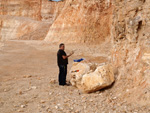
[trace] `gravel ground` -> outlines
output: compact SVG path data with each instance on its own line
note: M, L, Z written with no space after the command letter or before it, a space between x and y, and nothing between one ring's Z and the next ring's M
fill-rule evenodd
M142 89L142 86L134 86L129 78L122 78L114 83L113 86L103 90L88 94L85 94L81 92L76 88L70 85L66 86L59 86L57 81L58 73L58 68L56 64L56 54L58 47L56 44L47 44L41 41L7 41L0 50L0 113L17 113L21 112L26 113L127 113L150 113L150 104L149 100L150 90L145 88ZM99 63L108 62L110 58L109 53L101 52L101 54L97 54L94 49L98 49L99 48L90 49L83 45L81 46L68 44L66 48L67 53L74 49L77 49L77 51L69 60L69 65L68 70L70 70L73 59L83 57L91 61ZM67 82L70 79L68 74Z

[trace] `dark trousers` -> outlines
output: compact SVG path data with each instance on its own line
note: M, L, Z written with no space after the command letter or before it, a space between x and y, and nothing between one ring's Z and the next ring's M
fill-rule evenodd
M61 65L57 66L59 67L59 75L58 79L59 81L59 85L66 85L66 81L67 71L67 65Z

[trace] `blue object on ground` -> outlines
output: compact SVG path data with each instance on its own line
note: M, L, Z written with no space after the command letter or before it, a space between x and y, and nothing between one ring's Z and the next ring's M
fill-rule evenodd
M75 59L74 62L80 62L84 60L83 58L79 59Z

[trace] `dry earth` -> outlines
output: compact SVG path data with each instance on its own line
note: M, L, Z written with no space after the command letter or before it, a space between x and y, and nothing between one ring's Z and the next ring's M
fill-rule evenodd
M7 41L0 50L0 113L16 113L20 112L29 113L89 113L124 113L128 112L139 113L146 113L150 112L149 104L146 100L142 101L138 100L132 100L133 97L142 93L137 92L132 95L133 89L130 93L130 89L128 87L128 83L126 83L126 79L122 79L119 83L116 79L116 83L110 88L93 93L89 94L84 94L74 87L70 86L65 86L63 87L58 85L57 79L58 73L58 69L56 63L56 53L58 48L57 44L47 44L41 41ZM108 47L105 51L98 55L96 53L98 50L94 52L95 49L91 49L84 45L81 46L68 44L66 48L67 53L76 48L76 52L69 60L70 64L69 65L69 70L74 59L83 57L90 61L101 63L105 62L109 62L109 53L106 54L106 50L111 48ZM70 78L68 73L68 82ZM133 85L129 84L130 88ZM94 60L92 56L95 56ZM146 92L143 93L146 94Z

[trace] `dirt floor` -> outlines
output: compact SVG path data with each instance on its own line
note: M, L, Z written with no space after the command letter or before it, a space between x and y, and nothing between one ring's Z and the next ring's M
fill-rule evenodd
M58 75L58 69L56 61L56 55L58 48L58 44L47 44L41 41L8 41L0 48L0 113L16 113L20 112L29 113L126 113L130 112L137 113L150 113L150 104L145 101L144 102L136 100L129 101L130 97L129 94L133 94L127 86L125 88L125 82L122 84L116 81L116 83L110 88L93 93L89 94L85 94L81 92L76 88L72 86L59 86L57 81ZM93 62L100 63L109 62L110 58L110 53L100 52L101 50L97 47L95 52L94 49L88 48L84 45L83 46L67 44L66 49L67 53L71 52L71 50L76 50L75 54L69 58L69 63L67 81L69 81L69 70L73 62L73 59L80 58L84 58L88 60ZM110 49L106 48L106 51Z

